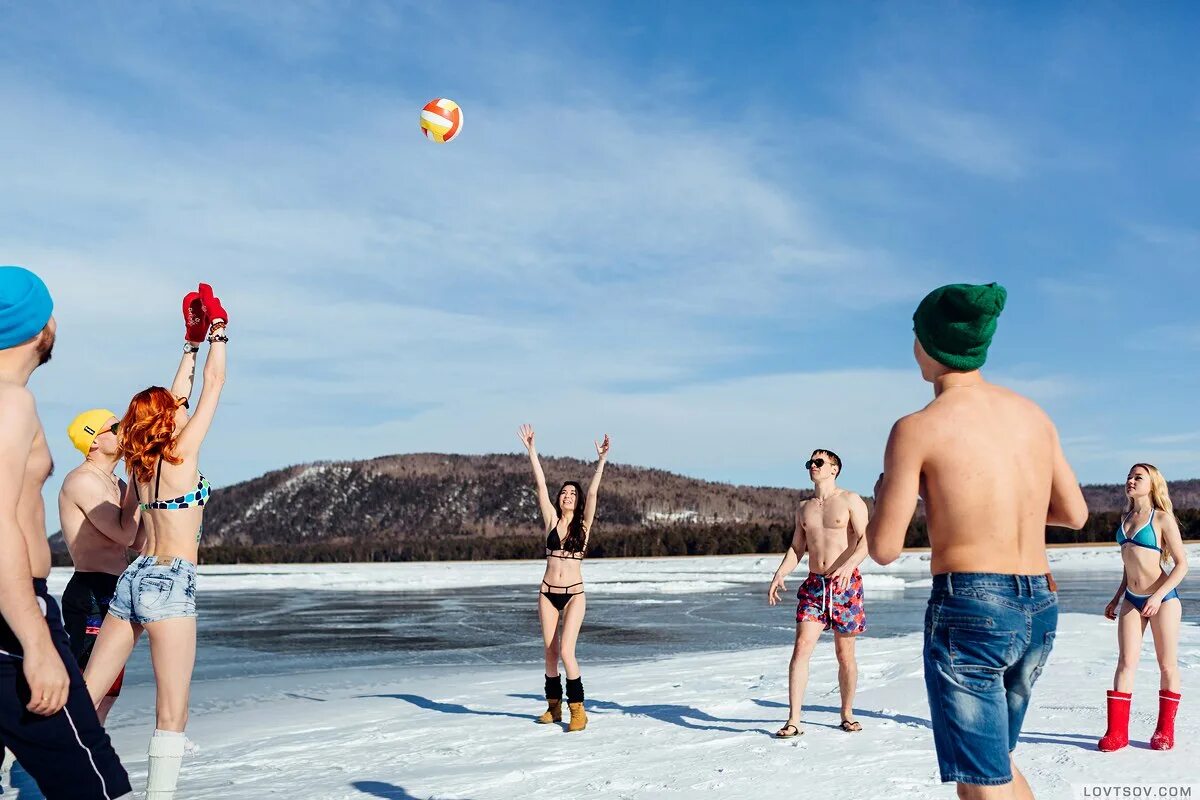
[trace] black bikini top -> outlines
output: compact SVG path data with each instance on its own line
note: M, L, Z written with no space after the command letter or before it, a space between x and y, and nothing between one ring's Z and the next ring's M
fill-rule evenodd
M551 529L547 537L546 550L545 554L547 558L551 557L580 560L584 558L586 550L586 540L583 550L577 551L572 551L564 550L562 541L557 530L558 520L555 520L554 526Z

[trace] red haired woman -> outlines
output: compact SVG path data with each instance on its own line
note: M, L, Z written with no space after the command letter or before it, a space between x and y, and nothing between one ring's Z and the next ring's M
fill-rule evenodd
M189 336L184 348L194 354L205 337L210 345L203 369L203 388L193 413L188 416L195 364L186 358L171 389L151 387L135 395L119 426L120 451L138 495L146 539L144 553L123 572L84 676L93 701L98 704L126 662L143 629L148 634L157 692L156 729L150 742L147 800L173 799L184 748L189 694L196 649L196 566L204 509L212 488L199 469L198 455L214 416L225 379L227 313L206 284L183 301Z

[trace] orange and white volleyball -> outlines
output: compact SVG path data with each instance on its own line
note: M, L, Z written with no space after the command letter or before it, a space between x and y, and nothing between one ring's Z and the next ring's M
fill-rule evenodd
M453 101L445 98L437 98L426 104L422 111L420 119L420 126L427 138L438 143L448 143L458 136L462 129L463 123L463 112L460 106Z

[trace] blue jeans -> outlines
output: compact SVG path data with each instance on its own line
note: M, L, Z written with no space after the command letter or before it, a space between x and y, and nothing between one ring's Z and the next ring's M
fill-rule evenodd
M131 563L118 580L116 591L110 603L108 613L120 619L142 624L173 618L196 616L196 565L181 558L167 559L144 555Z
M924 670L941 781L980 785L1002 785L1012 781L1010 754L1015 748L1034 684L1041 673L1052 650L1058 618L1057 594L1050 589L1047 576L1010 575L985 573L952 573L935 576L925 622Z

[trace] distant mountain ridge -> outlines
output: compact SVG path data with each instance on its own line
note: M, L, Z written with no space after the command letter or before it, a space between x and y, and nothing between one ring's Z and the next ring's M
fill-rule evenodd
M387 456L362 461L324 462L293 466L215 491L206 512L201 558L207 561L298 561L537 557L542 526L527 456L506 454L475 456L425 453ZM648 555L684 552L748 552L782 550L791 532L795 508L812 490L742 486L694 479L661 470L611 463L606 468L597 517L593 555ZM577 480L586 487L595 465L573 458L541 457L552 495L563 480ZM1096 525L1123 506L1123 489L1118 484L1083 487ZM1200 509L1200 479L1172 482L1171 493L1177 509ZM908 543L921 543L923 521L916 521ZM1055 540L1072 541L1075 535L1056 531Z

